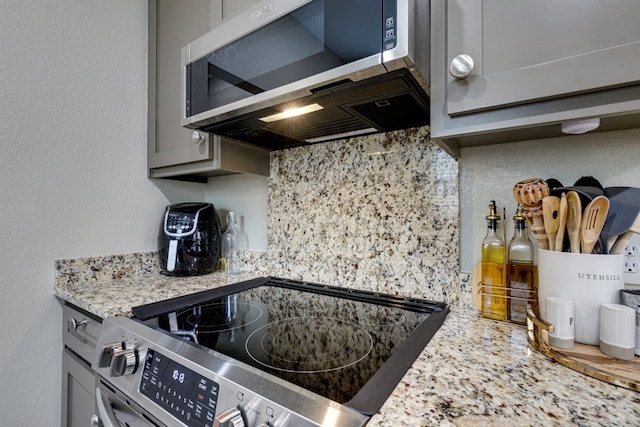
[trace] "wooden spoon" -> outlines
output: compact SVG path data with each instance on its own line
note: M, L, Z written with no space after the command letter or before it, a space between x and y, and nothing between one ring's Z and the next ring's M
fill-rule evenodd
M559 214L560 198L555 196L547 196L542 199L542 210L545 233L547 237L550 251L555 251L555 243L560 221Z
M574 191L568 191L566 196L568 205L567 222L566 224L568 236L569 234L571 253L580 253L580 230L582 215L582 211L581 202L578 194Z
M563 248L565 229L567 221L567 214L568 208L566 194L562 193L560 200L559 213L559 223L555 242L554 246L554 250L562 252Z
M591 254L595 245L598 241L603 227L606 220L610 204L609 199L604 196L597 196L588 204L584 211L580 231L580 236L583 254Z

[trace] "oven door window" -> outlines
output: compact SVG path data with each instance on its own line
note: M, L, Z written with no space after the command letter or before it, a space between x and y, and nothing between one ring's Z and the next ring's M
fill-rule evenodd
M243 99L376 54L382 52L383 2L366 0L315 0L192 63L187 66L187 117Z

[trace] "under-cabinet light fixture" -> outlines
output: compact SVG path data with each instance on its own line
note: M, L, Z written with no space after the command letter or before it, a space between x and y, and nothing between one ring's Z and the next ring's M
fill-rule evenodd
M373 133L378 131L374 128L367 128L348 132L339 133L320 137L305 139L306 142L313 143L326 141L334 139L338 139L368 134Z
M301 107L288 109L282 112L260 118L261 121L268 123L277 121L306 114L324 109L320 104L314 103Z
M566 134L582 134L594 130L599 127L600 123L600 118L591 118L593 119L580 120L568 122L561 123L561 131Z

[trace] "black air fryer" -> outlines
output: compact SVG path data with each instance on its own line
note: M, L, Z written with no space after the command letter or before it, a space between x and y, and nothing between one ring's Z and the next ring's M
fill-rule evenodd
M219 218L214 206L210 203L182 203L167 206L161 224L158 238L160 249L160 265L162 273L179 276L207 274L213 272L219 260L221 253L221 232Z

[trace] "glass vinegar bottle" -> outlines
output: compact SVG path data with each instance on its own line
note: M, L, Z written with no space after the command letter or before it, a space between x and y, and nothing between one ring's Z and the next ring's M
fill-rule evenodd
M498 231L500 218L496 213L496 208L495 201L491 201L489 208L489 215L486 216L487 224L487 233L482 242L482 246L481 265L482 263L481 312L484 317L499 320L506 320L506 305L505 266L505 247L504 242Z
M514 234L508 245L507 288L507 319L512 322L522 324L526 324L527 316L526 312L527 308L535 304L536 293L534 287L534 249L533 244L529 238L526 226L526 219L518 214L513 217L514 223Z
M226 262L226 270L227 274L238 274L242 272L241 269L238 248L238 235L239 233L237 227L235 213L233 212L229 212L227 218L227 227L222 237L222 252Z

